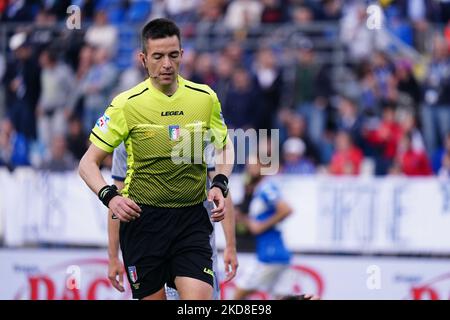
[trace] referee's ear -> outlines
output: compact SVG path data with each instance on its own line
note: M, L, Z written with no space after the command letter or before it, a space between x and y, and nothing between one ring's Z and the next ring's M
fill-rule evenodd
M144 67L147 67L145 66L146 64L146 57L145 53L141 51L142 52L139 52L138 56L140 60Z

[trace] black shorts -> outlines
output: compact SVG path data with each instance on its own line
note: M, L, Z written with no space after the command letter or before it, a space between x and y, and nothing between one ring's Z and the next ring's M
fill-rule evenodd
M174 280L176 276L185 276L201 280L213 286L212 259L212 250L210 244L210 236L214 228L202 203L194 206L181 208L162 208L140 205L142 210L140 218L128 223L120 222L120 243L127 276L135 299L141 299L160 290L166 284L171 287L175 288Z

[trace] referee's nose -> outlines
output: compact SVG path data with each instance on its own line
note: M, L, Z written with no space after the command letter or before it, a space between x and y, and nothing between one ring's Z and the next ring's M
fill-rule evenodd
M171 67L171 61L169 56L167 55L166 54L163 58L163 63L162 67L165 69L170 69Z

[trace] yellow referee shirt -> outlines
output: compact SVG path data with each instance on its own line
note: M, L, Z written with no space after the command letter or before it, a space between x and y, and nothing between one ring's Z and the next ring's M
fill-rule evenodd
M115 97L103 115L97 122L90 135L90 141L99 148L109 153L124 140L128 156L127 163L127 174L122 194L138 203L159 207L184 207L201 203L206 197L206 166L203 154L205 136L210 135L212 141L217 148L222 148L227 142L227 128L222 118L221 107L216 94L210 87L188 81L178 76L178 88L174 94L169 97L154 87L149 79Z

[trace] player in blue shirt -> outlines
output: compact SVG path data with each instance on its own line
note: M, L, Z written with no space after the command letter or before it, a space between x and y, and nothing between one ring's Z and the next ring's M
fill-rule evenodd
M245 298L250 294L257 290L267 291L271 293L281 275L290 267L291 252L285 246L278 224L292 213L292 209L289 205L283 198L278 187L270 178L261 175L261 163L247 165L248 173L255 184L255 190L249 208L249 216L246 223L251 233L255 235L256 241L257 266L251 269L251 272L244 273L243 276L237 279L237 287L235 292L234 299L240 300Z

